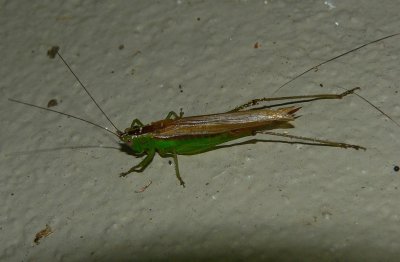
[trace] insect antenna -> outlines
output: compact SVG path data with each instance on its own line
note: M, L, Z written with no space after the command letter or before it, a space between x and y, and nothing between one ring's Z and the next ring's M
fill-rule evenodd
M84 90L91 99L95 104L97 107L106 118L116 130L118 134L121 133L122 133L114 124L108 116L103 110L85 86L80 80L63 57L62 57L57 48L55 51L56 51L56 53L62 61L72 74L79 83ZM86 122L88 122L87 120Z
M367 46L384 40L390 38L400 35L400 33L396 33L394 34L388 35L361 45L357 47L338 55L316 65L312 67L297 75L291 79L284 83L271 94L275 94L277 92L285 86L299 78L309 72L316 69L321 66L325 64L340 58L346 55L356 51L363 48ZM382 110L367 99L360 95L356 93L354 94L363 100L382 114L395 124L400 127L400 124Z
M277 92L282 88L300 77L313 70L325 64L335 60L346 55L356 51L362 48L367 46L381 41L386 39L400 35L400 33L395 33L369 42L361 45L357 47L343 53L324 61L312 67L297 75L283 84L272 93L273 95Z
M400 124L396 121L390 116L378 107L362 96L356 93L353 93L361 99L363 100L378 111L385 116L394 123L398 126L400 127Z
M102 129L118 137L119 137L118 132L117 130L117 133L112 131L107 128L95 123L85 119L70 114L55 110L43 107L29 103L18 100L17 100L10 98L8 100L13 102L36 108L52 112L76 119L82 121L91 125Z

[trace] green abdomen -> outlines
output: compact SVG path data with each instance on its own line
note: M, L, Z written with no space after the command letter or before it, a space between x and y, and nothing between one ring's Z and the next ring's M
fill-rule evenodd
M157 151L161 153L171 153L175 152L176 154L185 155L197 154L214 149L215 146L238 138L242 137L242 135L234 135L226 133L224 134L213 135L199 136L194 137L192 136L175 138L161 139L154 139L154 146Z

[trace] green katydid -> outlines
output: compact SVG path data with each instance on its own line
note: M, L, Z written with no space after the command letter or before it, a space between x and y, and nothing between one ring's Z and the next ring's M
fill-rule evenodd
M116 130L115 132L97 124L73 115L13 99L8 100L68 116L80 120L107 131L116 136L131 149L134 155L141 156L145 155L144 159L126 172L121 173L120 176L125 176L133 172L143 172L152 161L156 153L163 157L172 157L175 165L175 173L181 185L186 186L179 173L178 155L193 155L216 149L218 145L241 138L258 134L264 134L289 138L304 141L312 142L313 144L344 148L365 149L361 146L326 140L311 138L270 131L274 129L293 127L290 122L296 120L295 112L301 108L292 106L275 109L264 108L253 108L260 103L265 102L283 100L291 101L290 104L326 99L341 99L347 95L354 94L363 99L387 117L397 125L400 125L382 111L367 100L354 92L358 87L339 94L324 94L266 98L255 99L241 105L230 111L222 113L184 117L183 113L177 114L171 110L165 119L144 125L139 119L134 119L130 127L121 132L101 108L58 51L58 47L50 51L60 58L98 108ZM396 33L367 43L316 65L293 78L279 87L276 91L308 72L324 64L369 45L400 34Z

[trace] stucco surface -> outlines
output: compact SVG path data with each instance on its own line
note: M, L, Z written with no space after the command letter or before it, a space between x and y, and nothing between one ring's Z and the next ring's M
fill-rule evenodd
M76 115L111 128L59 59L51 59L45 54L51 46L58 45L64 57L118 127L126 128L135 117L146 123L164 118L168 112L182 110L188 115L223 112L251 99L270 95L283 83L308 68L364 43L399 31L399 2L394 1L178 1L1 1L0 16L0 90L1 152L0 261L94 261L129 260L220 261L243 260L372 261L376 260L395 261L400 254L400 204L399 175L392 168L399 164L400 128L355 95L339 101L319 101L303 105L291 134L358 144L367 147L366 152L309 145L265 142L229 147L193 156L180 156L180 169L187 188L179 186L169 160L157 156L144 172L122 179L117 176L141 160L119 150L117 138L76 120L7 101L12 98L44 106L53 98L60 102L54 109ZM343 92L342 88L361 87L360 94L400 122L399 92L400 37L394 37L363 49L320 67L279 90L274 96ZM48 224L54 232L36 244L32 241L36 234ZM149 182L153 182L144 193L134 193ZM276 137L257 136L266 140L282 140Z

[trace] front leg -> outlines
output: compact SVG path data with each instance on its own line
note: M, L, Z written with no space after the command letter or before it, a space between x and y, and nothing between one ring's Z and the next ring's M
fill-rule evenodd
M140 120L136 118L136 119L133 120L130 127L132 128L139 127L143 127L144 125Z
M150 164L153 159L155 155L155 150L151 150L151 151L146 152L147 154L145 158L138 164L133 167L126 172L120 173L119 177L124 177L133 172L140 172L144 171L149 164Z

